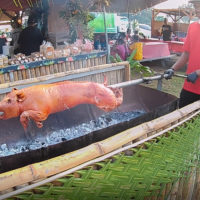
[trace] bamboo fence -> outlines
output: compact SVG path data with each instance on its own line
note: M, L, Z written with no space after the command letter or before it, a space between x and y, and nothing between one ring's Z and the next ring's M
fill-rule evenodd
M6 73L2 74L0 74L0 83L3 84L31 79L32 78L36 78L48 75L54 75L58 73L65 72L77 69L87 68L95 66L100 65L106 64L106 55L101 57L95 58L88 58L87 60L73 61L67 61L62 63L52 64L44 66L40 66L28 69L19 69L16 71L10 71Z

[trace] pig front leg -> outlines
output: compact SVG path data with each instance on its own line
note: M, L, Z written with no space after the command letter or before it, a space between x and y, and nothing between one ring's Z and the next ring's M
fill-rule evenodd
M21 116L20 114L20 121L22 125L23 126L25 131L27 130L29 120L31 119L34 120L38 128L42 128L43 124L42 125L42 121L46 120L48 116L48 113L44 112L36 111L32 110L29 110L27 111L22 112Z

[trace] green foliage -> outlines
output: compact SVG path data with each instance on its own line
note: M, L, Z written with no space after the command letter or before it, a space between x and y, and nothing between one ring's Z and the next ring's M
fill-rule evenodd
M131 70L132 75L132 77L134 73L139 73L140 75L145 77L146 76L150 76L154 74L154 73L148 66L144 66L139 62L140 61L134 60L134 55L135 57L136 53L137 49L133 50L131 54L127 59L128 63L129 62ZM110 59L112 63L122 62L123 61L117 53L114 58L114 56L110 56Z
M84 38L93 39L93 29L88 26L88 23L95 18L92 16L88 10L84 8L80 0L75 1L71 0L69 0L66 4L66 6L64 10L60 11L59 16L64 19L68 28L71 32L70 36L75 38L71 38L72 42L81 34Z

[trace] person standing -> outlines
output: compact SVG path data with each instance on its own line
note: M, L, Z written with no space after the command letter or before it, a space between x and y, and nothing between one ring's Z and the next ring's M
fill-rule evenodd
M13 19L12 24L11 22L12 29L11 36L12 40L11 45L13 45L14 50L14 54L20 53L19 52L19 46L18 41L20 34L22 31L22 26L18 21L17 19Z
M171 38L172 30L170 25L168 25L167 20L165 17L164 22L164 23L162 27L161 33L163 37L163 40L166 41L171 41Z
M31 54L33 52L39 52L40 48L41 43L42 45L43 37L41 32L37 27L37 22L36 18L29 17L28 22L28 27L25 28L20 34L18 42L19 46L19 52L25 54L27 56Z
M166 79L170 79L174 74L174 71L176 71L184 66L188 63L187 70L186 69L187 78L184 82L184 84L180 94L179 105L180 108L185 106L198 100L200 100L200 58L199 54L200 50L200 36L199 38L200 32L200 0L191 0L190 3L192 3L194 6L196 14L196 17L198 17L198 21L193 23L189 25L187 34L185 42L183 47L184 51L181 56L173 66L169 69L164 72L164 74L168 74L167 75Z

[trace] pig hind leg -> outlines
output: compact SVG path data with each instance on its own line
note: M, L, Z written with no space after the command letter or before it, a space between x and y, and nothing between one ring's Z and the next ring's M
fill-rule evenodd
M48 115L47 113L43 112L36 111L32 110L27 110L29 111L24 111L20 116L20 121L22 125L23 126L25 131L27 130L29 120L31 119L34 120L38 128L42 128L43 125L42 122L43 121L47 119Z

